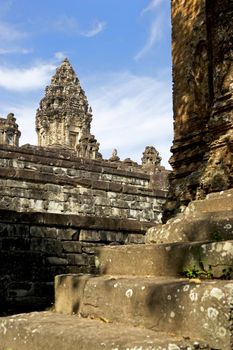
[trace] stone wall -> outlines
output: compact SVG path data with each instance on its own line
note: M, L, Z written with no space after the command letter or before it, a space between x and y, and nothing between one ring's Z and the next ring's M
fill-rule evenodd
M188 204L191 200L204 197L208 193L232 187L232 134L233 120L232 116L233 104L233 71L232 50L233 30L230 24L233 13L232 0L196 0L190 1L172 0L172 18L173 32L172 36L173 66L173 79L174 139L172 149L172 155L170 162L174 170L170 179L170 200L167 207L167 212L173 212L179 208Z
M45 308L53 303L53 281L55 275L63 273L94 273L99 269L95 265L95 247L108 244L119 244L144 243L144 236L147 229L157 222L161 222L162 210L166 195L166 183L167 171L160 166L155 172L146 173L141 166L125 164L121 162L96 161L78 158L69 151L29 146L18 148L0 145L0 189L1 193L0 206L0 283L1 311L10 311Z
M123 163L116 164L105 161L95 161L78 158L68 151L52 150L35 147L19 148L10 148L6 146L0 146L0 189L1 193L0 208L24 212L42 212L98 216L103 217L112 217L122 219L126 218L134 220L159 222L161 218L162 207L166 194L166 170L161 169L150 175L144 172L141 166L131 168ZM157 178L157 184L154 183Z
M93 273L98 272L98 266L95 266L95 248L103 245L120 244L143 243L145 231L153 224L146 223L141 224L136 221L98 218L69 215L42 213L19 213L0 209L0 307L1 313L42 309L50 306L53 302L53 283L55 275L66 273Z

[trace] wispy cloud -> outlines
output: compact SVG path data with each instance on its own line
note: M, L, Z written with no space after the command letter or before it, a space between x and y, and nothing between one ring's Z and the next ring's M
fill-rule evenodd
M86 37L93 37L97 35L104 30L106 26L106 22L100 22L98 21L94 23L92 28L86 31L83 31L81 34Z
M68 34L83 36L88 38L93 37L97 35L105 29L106 25L106 23L102 21L95 21L90 29L86 30L82 30L79 23L77 19L73 17L64 15L56 19L52 22L52 28L56 31L62 32Z
M80 32L79 24L76 18L75 18L71 16L64 15L54 19L51 23L50 21L50 26L56 31L66 33L79 34Z
M154 13L152 15L153 19L150 25L150 28L148 32L148 36L144 46L142 48L135 56L134 58L136 61L139 60L145 56L154 48L156 43L160 41L162 39L163 31L164 31L167 24L168 23L164 16L163 6L159 6L164 3L164 0L151 0L147 6L141 11L141 15L143 15L149 12L150 12Z
M22 54L24 55L29 54L33 52L33 49L27 49L18 47L14 47L12 48L0 48L0 55L17 54Z
M93 108L93 115L92 131L96 136L100 144L101 150L106 158L110 157L113 148L117 148L119 155L122 159L129 157L140 162L143 150L148 145L154 145L162 155L163 159L163 164L167 164L170 155L169 151L172 140L173 127L172 118L171 93L171 83L169 78L154 78L147 76L140 76L134 75L129 72L122 72L117 74L108 73L100 77L96 77L86 81L86 85L90 87L87 94L91 105Z
M0 21L0 41L3 42L10 42L17 41L27 36L27 33L22 31L11 24L7 22Z
M49 81L50 78L56 67L52 64L38 64L28 68L12 68L0 66L0 87L9 90L14 91L31 90L35 90L45 86Z
M56 60L61 61L66 58L66 56L65 52L61 51L57 52L55 52L54 56Z
M32 49L25 48L21 47L22 43L22 42L28 35L27 33L16 26L8 22L2 21L0 21L0 55L21 54L28 54L32 52Z
M146 43L142 49L136 54L134 58L136 61L140 59L148 53L154 46L157 41L161 39L162 35L162 19L163 18L159 17L155 19L151 25L150 31Z
M164 1L165 0L151 0L148 5L149 6L147 6L142 10L141 15L143 15L147 12L154 10L160 6Z

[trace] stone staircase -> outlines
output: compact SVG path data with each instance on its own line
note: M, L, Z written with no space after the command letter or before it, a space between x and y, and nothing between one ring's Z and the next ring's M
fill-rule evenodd
M95 254L95 263L98 274L94 275L73 274L55 276L55 311L17 315L0 319L0 350L75 350L79 349L144 350L191 350L198 349L233 350L233 290L232 271L233 253L232 206L233 202L232 191L227 191L219 194L221 201L220 208L217 195L213 195L203 201L194 202L177 218L148 232L147 241L158 241L157 243L145 245L111 246L98 248ZM180 241L173 238L172 233L179 238L179 233L184 238ZM198 241L194 241L194 226L197 231ZM204 225L205 230L200 226L200 222ZM208 199L212 201L208 208ZM187 223L190 223L191 234Z

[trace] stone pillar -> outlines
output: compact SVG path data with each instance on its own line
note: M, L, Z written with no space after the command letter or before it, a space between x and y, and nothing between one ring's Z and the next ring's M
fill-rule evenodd
M173 101L174 123L174 140L171 150L173 154L170 160L173 170L170 180L170 199L167 205L167 212L173 212L188 204L191 200L205 196L209 192L231 187L230 170L226 170L227 165L223 165L225 173L228 173L220 186L210 185L217 167L213 163L229 163L229 153L232 143L229 139L232 128L232 22L233 15L232 10L232 0L172 0L172 45L173 67ZM227 155L224 160L218 155L224 151ZM219 181L219 176L215 179Z
M205 157L207 163L202 174L200 186L198 193L200 197L204 197L207 193L224 190L233 187L233 29L232 25L233 13L233 4L232 0L207 0L207 10L209 29L209 38L212 50L212 61L211 61L213 84L213 102L208 125L208 137L209 151Z

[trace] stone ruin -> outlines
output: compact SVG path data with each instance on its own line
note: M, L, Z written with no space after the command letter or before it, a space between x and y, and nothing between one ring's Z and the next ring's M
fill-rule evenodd
M92 111L78 79L69 61L65 59L57 69L48 87L36 113L36 129L38 137L38 146L26 145L19 147L18 142L20 133L12 113L5 119L0 119L2 131L0 142L0 189L1 193L0 204L0 233L1 239L0 274L0 303L2 311L23 308L40 308L52 301L54 275L62 273L83 272L87 273L95 271L93 249L104 244L119 244L144 243L147 228L162 220L162 207L166 200L168 171L160 163L160 157L154 147L146 148L140 165L128 158L121 161L115 149L109 160L104 160L99 151L99 144L91 131ZM27 266L31 266L30 272L27 271ZM43 290L42 295L37 290Z
M18 129L18 125L16 124L16 120L13 113L9 113L6 118L0 118L0 144L4 144L18 147L19 145L19 139L21 135L20 131Z
M69 141L69 133L64 124L66 112L58 122L62 135L67 135L65 147L55 138L50 141L48 129L46 148L1 146L1 190L3 195L0 201L1 271L1 300L16 313L17 304L25 307L46 306L53 289L52 279L55 275L55 298L53 308L48 311L28 313L0 318L0 337L2 349L23 350L68 350L84 349L93 350L233 350L233 216L232 155L232 91L233 73L232 68L233 32L232 28L233 8L232 0L172 0L173 79L174 133L171 162L174 171L168 174L160 165L161 159L154 147L145 147L141 166L129 159L121 162L115 149L109 160L91 159L90 153L84 158L77 157L78 147L71 148L82 139L76 134L74 143ZM165 174L169 176L169 191L166 186ZM89 110L84 108L82 116ZM91 136L88 132L86 144Z

